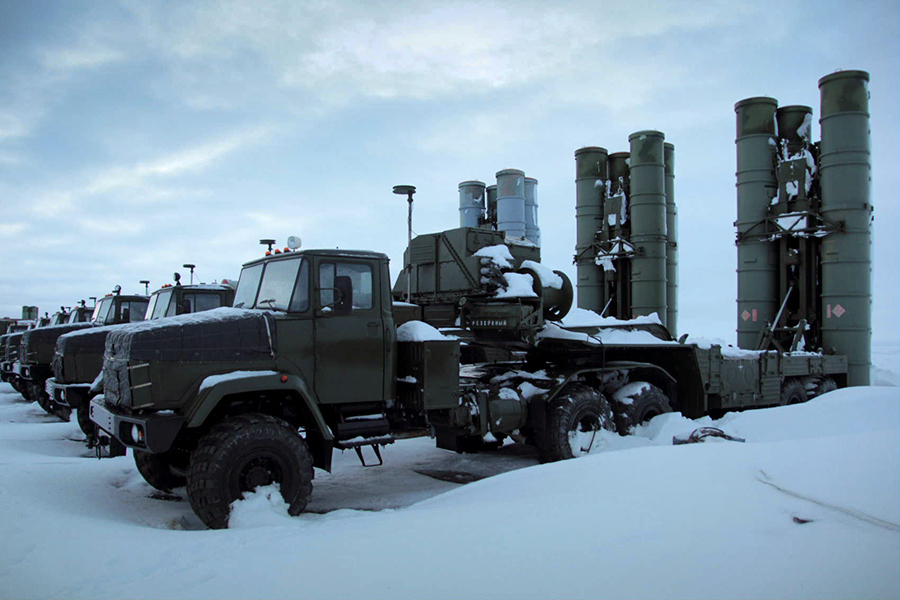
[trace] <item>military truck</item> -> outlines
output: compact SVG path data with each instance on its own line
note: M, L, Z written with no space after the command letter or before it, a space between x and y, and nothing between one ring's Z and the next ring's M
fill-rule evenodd
M22 306L22 319L12 320L7 329L7 333L0 337L0 377L2 381L10 383L16 391L22 394L26 399L30 399L30 394L28 388L24 386L13 368L18 357L20 341L23 333L31 329L45 325L50 321L49 317L40 317L36 306Z
M107 314L103 321L99 321L91 329L83 329L62 335L56 340L54 353L50 364L53 376L46 380L45 392L55 405L76 411L79 426L88 437L89 445L95 440L96 429L88 417L88 403L92 395L91 388L101 371L105 341L110 330L118 325L99 326L109 321L115 323L113 316L122 314L122 308L111 305L108 309L98 308L98 314ZM143 320L156 320L167 317L198 312L231 305L234 297L235 286L231 283L211 284L181 285L180 278L176 272L176 283L165 285L151 294L143 316Z
M18 346L21 338L21 334L29 328L33 321L16 320L7 325L7 331L4 335L0 336L0 380L10 383L16 391L24 395L25 391L12 369L14 363L18 353Z
M77 321L44 327L28 331L22 334L17 357L12 367L13 373L19 378L21 387L28 392L26 398L36 402L46 411L64 420L69 420L71 410L68 406L55 402L46 390L46 382L53 375L51 366L57 341L60 336L70 332L105 324L135 322L143 320L148 301L146 295L121 295L121 286L116 285L112 292L104 297L93 307L82 306L73 311ZM85 319L89 310L90 319Z
M90 417L105 433L133 451L136 465L148 483L162 490L185 485L192 510L211 528L227 527L231 503L256 487L277 483L292 515L302 512L311 494L314 467L331 470L333 450L374 451L381 463L380 448L401 436L430 433L439 447L460 452L473 451L511 439L535 445L542 461L563 460L592 450L600 430L626 432L637 423L675 409L693 418L716 410L796 402L846 381L846 357L758 352L732 358L720 347L675 342L658 320L602 321L601 326L567 327L560 324L572 303L572 287L564 273L540 265L535 247L490 230L462 228L413 239L405 255L406 268L391 291L387 255L369 251L292 249L247 262L242 271L233 307L118 328L107 336L103 374L103 394L90 401Z

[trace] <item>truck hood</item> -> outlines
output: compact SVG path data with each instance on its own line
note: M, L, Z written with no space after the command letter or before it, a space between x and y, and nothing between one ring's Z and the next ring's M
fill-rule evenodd
M65 334L58 338L51 365L57 382L62 383L90 383L101 370L106 338L110 330L124 325L112 325L106 326L94 325L89 327Z
M275 329L273 316L266 311L225 308L126 325L110 330L106 338L105 357L136 361L187 361L258 360L273 353Z
M50 365L53 358L55 346L59 337L70 332L91 327L91 323L78 323L74 324L64 324L39 328L23 332L20 344L20 361L24 363Z
M237 365L272 360L274 353L276 328L273 315L266 311L226 308L213 310L124 326L110 331L106 339L103 369L104 394L107 402L114 405L139 407L155 405L171 400L175 392L168 388L175 387L182 375L204 365L219 365L226 363Z

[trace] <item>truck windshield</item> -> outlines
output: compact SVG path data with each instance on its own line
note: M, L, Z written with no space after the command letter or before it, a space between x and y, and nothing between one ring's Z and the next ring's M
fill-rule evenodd
M158 319L164 317L170 302L173 290L170 288L163 291L156 292L151 299L146 314L146 319Z
M106 323L107 316L109 315L111 307L113 306L113 297L109 297L101 300L96 306L92 315L91 320L100 323Z
M233 306L237 308L251 308L254 306L261 277L263 272L264 264L258 264L243 269L241 273L237 289L235 295Z
M234 306L240 308L254 308L296 312L306 311L309 306L309 262L301 257L272 261L249 267L243 270L235 297Z

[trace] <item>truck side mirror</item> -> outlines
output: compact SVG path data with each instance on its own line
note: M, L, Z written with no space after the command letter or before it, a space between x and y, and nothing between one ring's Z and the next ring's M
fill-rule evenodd
M335 310L337 314L348 314L352 311L353 299L352 279L348 276L337 276L334 280L335 287L338 292L338 299L335 305Z

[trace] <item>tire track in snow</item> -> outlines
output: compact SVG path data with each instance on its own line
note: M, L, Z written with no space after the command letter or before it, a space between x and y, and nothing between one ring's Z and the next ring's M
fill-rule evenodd
M873 516L863 512L827 503L798 493L784 488L773 482L768 474L764 471L760 470L761 477L757 477L758 481L773 488L786 495L812 503L825 508L839 512L850 517L881 528L896 532L900 532L900 525Z

